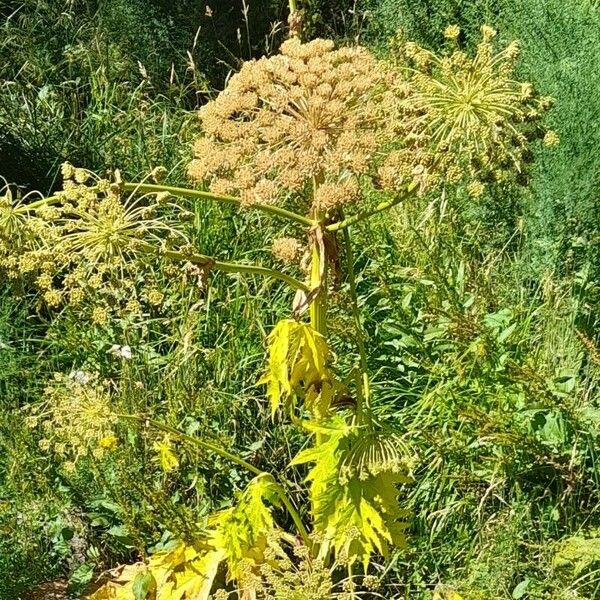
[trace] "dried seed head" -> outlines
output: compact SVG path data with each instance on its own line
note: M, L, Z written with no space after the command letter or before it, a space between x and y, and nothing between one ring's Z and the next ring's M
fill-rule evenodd
M200 109L199 115L205 136L196 141L194 159L189 166L189 175L196 180L208 180L212 192L240 195L244 203L274 203L282 200L291 192L300 194L315 177L332 183L368 171L382 136L384 119L382 86L385 78L381 66L369 51L361 47L335 49L332 41L318 39L304 44L294 37L283 44L279 55L245 63L239 73L232 77L227 88L214 100ZM346 202L338 193L339 202L321 199L328 209ZM343 184L344 192L348 191L349 184Z
M338 182L332 183L325 183L318 187L315 196L315 204L318 210L327 213L332 213L338 208L356 203L360 198L361 194L359 185L355 177Z
M298 262L302 256L303 252L303 246L297 239L289 237L281 237L283 238L278 238L273 241L272 250L273 255L284 263L288 263L290 264Z

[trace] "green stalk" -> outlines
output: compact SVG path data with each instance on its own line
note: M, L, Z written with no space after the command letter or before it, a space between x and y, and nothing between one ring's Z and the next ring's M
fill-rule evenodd
M317 242L313 241L311 250L312 256L310 283L310 288L313 289L319 288L318 293L310 305L310 322L313 329L325 337L327 330L327 280L326 265L322 265L322 261L321 252ZM325 276L321 277L322 268Z
M290 14L294 14L298 9L296 0L289 0L289 8Z
M188 254L183 252L171 251L167 250L162 253L166 257L173 260L184 261L217 269L224 272L235 273L259 275L268 277L286 282L292 289L298 290L309 291L309 287L295 278L277 270L255 265L247 265L239 263L217 261L208 256L200 254Z
M311 263L310 286L311 290L317 289L318 291L309 308L310 322L312 328L325 337L327 333L327 302L328 292L327 269L327 252L323 237L325 233L322 227L324 216L316 207L313 211L313 216L316 223L310 236L311 246ZM313 177L313 202L316 197L318 188L323 181L323 175ZM321 433L316 433L316 445L323 443L325 436Z
M60 195L52 195L54 196L44 197L38 200L28 204L22 204L17 207L17 212L24 213L38 208L44 206L48 206L59 203L64 201L64 196ZM87 188L91 191L97 191L98 187L92 186L94 187Z
M156 193L167 192L172 195L175 196L216 201L237 206L241 206L241 200L235 197L223 195L187 188L183 188L158 184L152 184L130 182L122 184L122 188L126 191L146 193ZM275 206L259 204L249 204L246 208L260 211L292 220L303 225L311 226L314 223L308 218L288 210Z
M177 429L141 415L119 414L119 418L150 425L156 429L169 433L181 440L210 452L213 452L232 462L241 466L250 472L258 476L265 475L270 476L278 496L289 513L297 528L299 533L307 547L311 547L312 542L299 514L291 502L282 485L276 480L272 474L261 470L246 461L240 457L216 445L198 438L193 437L178 430Z
M358 213L340 221L326 226L326 230L330 232L335 232L346 228L352 225L367 219L374 215L387 210L397 205L412 195L412 193L416 188L416 184L411 184L408 188L407 192L398 196L391 200L382 202L372 209L364 212Z
M122 184L122 189L129 192L152 193L157 193L166 192L174 196L215 201L240 207L241 205L241 200L232 196L221 195L203 191L164 185L142 183L128 182ZM305 226L311 226L315 223L309 218L276 206L257 204L251 204L244 208L252 210L256 210L291 220ZM19 212L23 212L41 207L42 206L55 204L64 200L63 195L56 195L43 198L29 204L23 204L18 208ZM91 191L98 191L97 185L87 188Z
M256 475L261 475L265 473L245 460L214 444L186 434L172 427L150 418L140 415L122 414L118 414L117 417L128 420L150 425L157 429L171 434L184 441L208 451L213 452L228 460L242 467Z

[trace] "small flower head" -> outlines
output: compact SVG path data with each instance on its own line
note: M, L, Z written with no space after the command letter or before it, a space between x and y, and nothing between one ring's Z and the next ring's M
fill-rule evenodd
M151 306L158 307L162 305L164 298L164 293L156 289L152 289L147 293L148 302Z
M481 28L481 32L482 38L483 43L487 43L491 41L497 34L497 31L491 27L487 25L483 25Z
M457 25L448 25L444 31L444 37L451 40L455 40L459 37L460 33L460 27Z
M468 184L467 189L468 194L473 198L478 198L482 196L485 191L485 187L480 181L474 180Z
M68 162L64 162L61 166L61 173L64 180L66 181L74 179L76 170L75 169L72 164Z
M107 449L113 448L114 429L117 419L112 410L107 385L88 374L83 384L77 376L66 376L58 374L44 392L44 401L41 405L30 408L31 413L27 420L30 425L41 424L45 436L40 443L40 448L44 451L51 451L61 458L66 460L65 466L70 469L82 457L95 452L99 457Z
M93 308L91 316L91 322L95 325L101 326L106 324L109 320L110 312L108 308L100 306L97 306Z
M543 141L545 146L547 146L551 147L556 146L560 143L560 139L558 135L555 131L551 130L549 130L545 135Z
M303 246L297 239L289 237L282 237L274 240L272 250L273 255L284 263L292 264L298 262L302 256L303 252Z
M361 193L358 183L354 177L336 182L327 182L319 186L315 195L315 204L319 211L326 213L334 213L338 208L354 204L360 199Z

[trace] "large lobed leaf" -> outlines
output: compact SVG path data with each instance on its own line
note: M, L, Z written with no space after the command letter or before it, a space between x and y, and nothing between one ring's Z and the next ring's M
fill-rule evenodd
M409 481L407 474L399 467L400 463L393 465L387 461L366 470L352 470L347 467L347 460L364 434L356 427L348 425L342 417L336 416L325 424L307 423L307 428L323 437L324 441L299 453L292 462L293 465L315 463L308 475L316 538L320 544L320 556L325 559L332 551L339 560L352 562L361 561L366 569L374 553L386 557L392 548L405 546L404 530L407 512L399 507L397 485ZM379 461L375 452L370 452L374 460ZM365 452L369 455L369 448L365 447ZM372 444L374 450L378 445Z

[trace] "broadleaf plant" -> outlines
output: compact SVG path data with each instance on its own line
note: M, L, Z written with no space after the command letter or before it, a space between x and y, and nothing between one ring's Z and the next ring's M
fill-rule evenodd
M155 445L164 472L175 470L179 463L170 441L195 447L243 467L254 476L229 507L210 516L195 536L128 568L90 598L132 600L146 593L161 600L205 599L219 587L216 598L225 598L232 587L244 598L260 596L265 576L283 561L292 566L298 556L337 578L335 569L343 566L350 575L358 564L367 572L372 562L404 547L408 515L398 500L398 486L410 482L411 454L407 442L376 419L367 364L366 342L357 300L350 228L420 194L434 194L468 178L479 195L481 174L524 168L519 158L547 101L533 105L533 90L510 81L501 61L514 59L514 51L491 55L491 32L485 28L476 59L468 61L462 53L439 57L407 44L396 61L383 62L360 46L336 48L330 40L302 43L296 34L283 44L280 54L245 63L223 92L199 111L203 135L197 140L188 173L210 191L163 185L157 172L142 182L110 181L69 165L64 166L65 190L51 197L14 199L8 187L0 201L0 267L9 279L34 286L48 307L78 306L83 319L102 325L115 313L131 315L163 303L162 291L148 286L158 264L166 264L174 276L186 269L204 283L210 271L263 276L286 283L295 294L289 317L276 325L269 338L268 362L259 384L265 386L274 421L288 420L308 433L307 446L289 464L290 471L306 473L307 489L292 492L291 477L264 472L219 444L172 428L147 415L111 414L111 445L116 444L112 429L115 418L137 423L163 437ZM183 225L186 213L177 199L214 201L284 219L301 231L302 239L280 238L273 247L278 258L294 263L304 279L270 267L215 260L190 245ZM340 278L348 281L348 309L354 324L353 336L360 359L350 374L339 375L328 339L328 295ZM493 90L473 96L457 87L493 81ZM296 529L292 533L277 525L277 518L284 510ZM481 148L475 141L484 129L490 137Z

